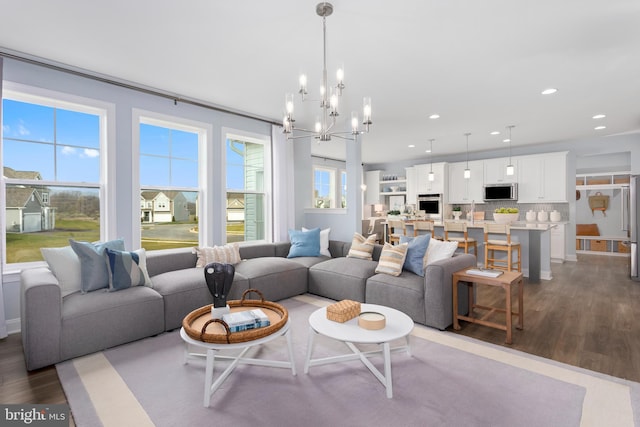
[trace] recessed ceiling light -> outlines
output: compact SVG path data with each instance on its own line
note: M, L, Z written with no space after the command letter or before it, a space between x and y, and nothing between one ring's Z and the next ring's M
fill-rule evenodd
M415 148L415 145L413 144L411 144L407 146L410 148Z
M598 114L591 117L594 119L601 119L606 117L606 115L602 114Z
M541 92L543 95L547 95L556 93L559 90L555 88L549 88L547 89L546 89Z
M426 149L425 152L427 153L431 153L431 149Z
M498 131L493 131L489 134L494 135L498 135L501 133Z
M440 115L438 114L433 114L428 117L431 119L436 119L440 118Z
M503 142L508 143L511 141L509 140L511 139L507 138L503 140Z
M601 130L606 129L606 126L598 126L593 129L597 130Z

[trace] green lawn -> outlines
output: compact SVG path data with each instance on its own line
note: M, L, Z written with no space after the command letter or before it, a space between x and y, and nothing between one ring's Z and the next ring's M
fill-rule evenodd
M29 262L43 260L40 250L43 247L60 247L67 246L70 238L83 241L96 241L100 239L99 226L98 221L84 220L56 220L56 230L52 231L29 233L6 233L7 255L7 263L14 263Z
M52 231L29 233L6 233L7 253L7 264L44 260L39 249L43 247L60 247L67 246L69 238L81 241L100 241L99 221L74 219L57 219L56 224L56 229ZM142 247L148 250L153 250L180 247L190 247L198 245L196 233L193 241L180 242L142 239ZM226 230L228 235L244 235L244 223L229 223Z

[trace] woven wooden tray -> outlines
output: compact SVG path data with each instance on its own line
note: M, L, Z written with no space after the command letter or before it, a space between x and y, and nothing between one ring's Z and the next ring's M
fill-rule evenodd
M249 289L243 293L241 300L228 301L231 312L242 311L260 308L269 318L270 322L269 326L238 332L230 332L228 325L222 319L212 319L211 314L212 305L208 305L195 310L188 314L183 320L182 326L189 337L196 340L212 343L237 343L255 340L273 334L284 326L288 319L288 310L280 304L264 300L263 294L255 289ZM250 292L254 292L261 296L259 300L245 298Z

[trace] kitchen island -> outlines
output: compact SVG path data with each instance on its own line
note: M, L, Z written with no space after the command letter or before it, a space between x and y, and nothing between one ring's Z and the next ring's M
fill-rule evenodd
M512 241L517 241L521 243L522 271L523 275L528 278L528 282L533 283L538 283L541 279L548 280L552 279L551 272L550 230L557 225L557 223L547 222L514 222L511 226L511 235ZM465 221L461 220L456 222L467 222L468 236L477 240L478 244L478 249L477 260L479 266L484 266L484 223L493 223L493 221ZM435 234L442 236L444 235L444 226L443 222L434 222ZM405 221L408 236L413 236L413 228L410 221Z

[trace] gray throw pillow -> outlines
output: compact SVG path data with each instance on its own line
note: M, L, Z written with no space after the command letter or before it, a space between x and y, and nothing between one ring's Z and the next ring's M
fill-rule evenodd
M70 239L69 241L72 248L80 260L81 274L81 291L84 293L100 289L109 287L109 273L105 256L105 249L108 248L112 250L124 251L124 240L120 239L104 242L91 243L87 242L81 242Z

